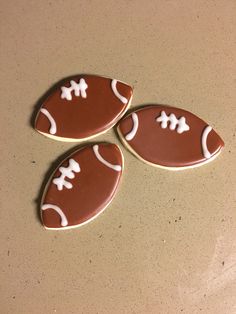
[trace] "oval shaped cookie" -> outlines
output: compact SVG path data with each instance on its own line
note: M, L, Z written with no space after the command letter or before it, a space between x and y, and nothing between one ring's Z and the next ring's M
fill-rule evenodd
M118 125L118 133L126 146L139 158L145 162L153 165L175 170L201 165L215 158L220 152L224 145L223 141L209 125L193 114L185 110L163 105L146 106L133 112L124 118Z
M100 134L111 128L124 114L130 104L133 92L130 86L117 80L93 75L78 75L62 81L54 91L49 96L44 102L37 115L35 123L35 129L46 136L50 137L57 140L70 141L80 141L88 139Z
M96 217L107 207L114 197L116 193L121 177L123 169L123 156L118 146L114 144L102 143L91 146L87 146L75 152L63 161L58 167L50 179L44 193L41 204L41 214L43 225L48 229L61 229L70 228L83 225Z

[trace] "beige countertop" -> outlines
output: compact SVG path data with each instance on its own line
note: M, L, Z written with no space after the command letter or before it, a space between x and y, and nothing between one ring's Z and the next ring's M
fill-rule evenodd
M221 1L127 1L29 1L2 1L0 14L1 34L1 122L1 187L0 236L1 258L0 293L1 313L6 314L70 314L74 313L95 314L169 314L184 313L231 314L236 313L236 101L236 6L235 0ZM99 137L98 141L104 140L119 143L125 158L125 171L119 191L109 208L93 222L81 228L62 232L44 230L38 217L39 194L46 174L56 159L73 148L77 144L57 142L37 134L32 127L32 114L39 99L51 85L64 77L79 73L94 73L119 79L134 86L133 107L149 103L169 104L191 111L212 125L225 141L226 147L216 160L199 168L178 172L172 172L148 166L134 157L122 146L113 130Z

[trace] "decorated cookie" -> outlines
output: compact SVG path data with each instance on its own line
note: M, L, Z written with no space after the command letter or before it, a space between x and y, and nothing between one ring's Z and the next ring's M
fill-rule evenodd
M144 107L133 112L124 118L118 125L118 132L125 145L139 158L145 162L156 166L163 167L175 170L201 165L215 158L220 152L224 145L224 143L217 133L205 122L190 112L177 108L161 105L153 105Z
M42 199L41 208L41 214L43 225L48 229L63 229L76 227L87 223L98 216L109 204L115 196L123 170L123 157L121 152L117 145L104 143L100 143L95 145L85 147L75 152L62 162L58 167L50 179L47 185Z
M57 140L70 141L80 141L88 139L100 134L111 128L124 114L128 108L132 98L132 89L129 85L113 79L91 75L79 75L63 81L49 96L43 103L37 115L35 123L35 129L39 132L47 136Z

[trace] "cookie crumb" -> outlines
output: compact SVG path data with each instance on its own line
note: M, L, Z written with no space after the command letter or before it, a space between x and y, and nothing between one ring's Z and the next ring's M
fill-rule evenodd
M8 249L7 255L9 256L10 255L10 251Z
M183 219L181 218L183 217L179 216L179 220Z
M121 225L120 224L118 228L121 228L123 226Z
M224 260L223 262L222 260L222 266L226 265L225 264Z
M104 235L100 234L99 238L103 238L101 237Z
M37 162L34 160L32 160L31 163L34 164Z

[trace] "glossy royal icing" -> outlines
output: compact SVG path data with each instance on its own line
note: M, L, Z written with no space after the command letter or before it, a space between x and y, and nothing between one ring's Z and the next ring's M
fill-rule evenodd
M45 227L49 229L57 229L70 228L83 225L98 216L112 201L116 193L121 178L123 166L123 157L121 152L116 144L100 143L99 144L86 146L76 151L67 158L59 165L47 184L43 194L41 212L42 221ZM59 221L59 214L61 218ZM80 168L81 170L77 175Z
M42 108L37 115L35 123L35 129L40 133L56 140L69 141L84 141L103 133L113 127L124 114L130 104L132 97L132 88L128 85L119 81L108 78L91 75L78 75L62 81L49 95L42 104ZM48 119L44 119L46 114Z
M140 159L150 164L174 170L183 169L190 167L194 167L205 163L217 156L223 147L224 143L217 133L202 120L193 114L185 110L168 106L160 105L151 105L138 109L125 117L118 125L118 132L123 142L131 151L135 155ZM138 131L134 133L134 121L135 113L138 117Z

